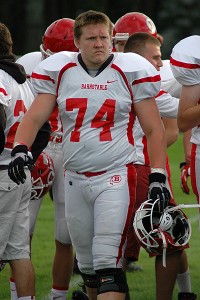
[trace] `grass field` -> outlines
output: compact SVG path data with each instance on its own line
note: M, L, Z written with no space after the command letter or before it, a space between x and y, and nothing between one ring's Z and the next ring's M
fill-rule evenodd
M36 277L36 300L47 300L49 291L51 287L51 266L54 254L53 226L53 204L47 195L41 207L37 221L35 234L33 239L32 254L32 258L35 269ZM142 250L140 255L139 264L143 267L143 271L132 272L127 274L128 282L130 289L131 300L155 300L155 286L154 263L154 258L150 259L144 250ZM184 210L191 222L192 228L192 234L190 242L190 247L187 251L189 261L192 285L193 290L200 298L200 290L199 277L200 267L198 262L200 246L200 233L198 229L198 209L186 209ZM196 199L190 188L190 195L185 195L180 188L179 183L179 178L180 174L179 167L179 163L183 161L182 140L182 135L180 135L178 141L172 146L168 150L171 168L172 177L172 181L176 202L187 204L196 203ZM0 275L0 300L10 300L9 283L9 268L8 265ZM70 290L67 300L71 299L71 293L73 289L79 288L78 284L82 281L78 275L74 275L71 281ZM178 291L176 286L173 299L176 300Z

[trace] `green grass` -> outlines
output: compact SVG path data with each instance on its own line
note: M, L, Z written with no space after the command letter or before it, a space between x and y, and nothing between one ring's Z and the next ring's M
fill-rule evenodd
M36 277L36 300L46 300L51 287L51 266L54 254L54 228L53 220L54 216L53 211L53 204L47 195L42 204L37 221L35 234L33 239L32 252L32 258L35 269ZM127 277L130 290L131 299L138 300L155 300L155 285L154 258L150 259L143 249L140 254L139 263L143 268L143 272L132 272L127 273ZM198 209L184 209L185 212L191 220L192 228L192 235L190 241L190 248L186 250L188 255L191 276L192 288L195 293L200 296L199 274L200 270L198 261L199 257L200 241L200 237L198 227ZM179 163L183 161L182 138L181 134L178 141L168 149L172 176L172 181L175 199L177 203L182 203L187 204L196 203L196 199L190 188L190 195L185 195L182 191L179 184L179 178L180 174L179 167ZM0 275L0 300L10 300L9 281L9 269L8 265ZM71 299L71 290L79 288L78 283L82 282L78 275L72 277L68 299ZM178 291L176 286L174 294L173 300L177 300L177 295Z

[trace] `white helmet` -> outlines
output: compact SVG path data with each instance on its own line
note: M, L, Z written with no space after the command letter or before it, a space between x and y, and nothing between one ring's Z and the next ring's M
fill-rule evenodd
M179 206L168 206L163 212L159 212L155 209L156 205L159 199L154 202L152 200L148 200L143 203L136 212L133 224L134 229L137 236L142 246L150 253L159 255L163 255L163 265L166 266L166 253L171 253L175 251L180 250L187 244L190 238L191 234L191 226L189 221L187 217L184 213Z

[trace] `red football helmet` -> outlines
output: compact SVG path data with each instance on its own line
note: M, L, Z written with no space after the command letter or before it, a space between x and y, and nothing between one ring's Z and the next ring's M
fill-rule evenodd
M40 47L40 49L45 58L55 53L62 51L66 51L77 52L78 50L75 45L74 42L74 20L69 18L63 18L53 22L46 30L43 37L43 43Z
M187 244L190 238L191 234L191 226L189 221L187 217L179 207L180 206L168 206L162 213L158 212L155 208L159 199L152 203L152 200L147 200L142 204L136 212L134 220L133 225L136 235L144 248L150 253L158 255L163 255L163 260L165 265L165 259L166 253L171 253L175 251L180 250Z
M32 184L31 200L37 200L45 195L50 189L52 185L55 175L53 160L51 158L47 153L42 152L39 156L34 165L34 167L32 171L31 170Z
M117 21L114 26L113 34L113 38L115 41L127 40L129 36L135 33L140 32L145 32L151 34L156 37L157 37L157 32L156 27L154 23L149 17L142 13L136 12L131 12L124 15L120 18Z

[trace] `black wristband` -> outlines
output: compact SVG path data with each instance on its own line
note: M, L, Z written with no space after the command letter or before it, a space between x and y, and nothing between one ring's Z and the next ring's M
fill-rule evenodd
M154 182L164 183L165 185L166 180L166 176L164 174L155 172L156 173L153 173L149 174L149 184L153 183Z
M28 152L28 147L25 145L18 145L14 147L11 153L11 155L13 158L16 154L22 152L20 153L24 153L27 154Z
M184 166L188 164L185 162L181 162L179 166L180 168L180 169Z

